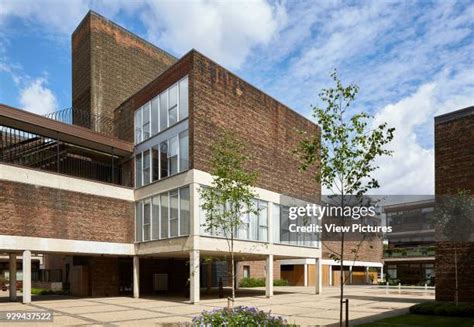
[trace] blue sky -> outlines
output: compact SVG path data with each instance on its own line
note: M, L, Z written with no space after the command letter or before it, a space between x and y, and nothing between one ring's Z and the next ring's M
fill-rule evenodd
M43 114L71 106L71 78L70 35L87 11L93 9L178 57L195 48L236 73L259 88L306 116L310 115L310 104L318 104L318 94L321 88L330 86L329 73L336 67L343 81L357 83L361 88L356 108L372 112L378 121L386 121L398 130L391 146L395 152L394 158L379 161L384 168L378 172L382 193L433 193L433 116L474 104L474 3L470 1L210 1L107 1L91 0L47 1L3 0L0 4L0 102Z

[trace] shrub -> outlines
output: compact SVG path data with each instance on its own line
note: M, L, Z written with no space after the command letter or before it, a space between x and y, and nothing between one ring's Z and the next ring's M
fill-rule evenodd
M54 291L49 289L37 288L31 288L31 294L34 295L41 295L39 296L46 295L65 295L68 293L64 291Z
M276 286L288 286L288 280L282 279L277 279L273 281L273 285Z
M239 284L240 287L245 287L249 288L254 287L265 287L266 283L264 278L242 278L242 279ZM276 286L288 286L288 281L283 279L277 279L273 281L273 285Z
M265 279L261 278L243 278L240 282L240 287L264 287L265 285Z
M273 316L268 312L261 311L254 307L239 306L230 310L226 309L216 309L209 311L203 311L200 315L193 318L192 323L195 326L214 326L218 327L223 326L233 327L242 326L296 326L294 325L290 325L286 320L279 316Z
M442 302L439 301L435 302L428 302L417 304L409 308L410 313L416 314L431 315L445 316L468 317L474 317L474 303L459 303L456 307L456 304L452 302Z

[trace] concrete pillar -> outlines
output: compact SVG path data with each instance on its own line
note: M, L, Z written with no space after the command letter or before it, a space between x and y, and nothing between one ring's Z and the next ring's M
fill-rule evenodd
M321 294L322 290L322 265L321 260L320 258L316 258L315 261L315 275L316 273L315 280L315 294Z
M384 276L383 265L380 269L382 270L380 270L381 272L380 277L382 281L384 280Z
M329 286L333 286L333 276L332 265L329 265Z
M349 266L349 284L352 285L352 272L353 266L351 266L353 265Z
M368 284L370 283L369 272L369 267L366 267L365 274L366 283Z
M140 267L139 258L138 256L134 256L133 259L133 297L135 298L139 298L140 294Z
M191 250L190 253L190 290L190 302L194 304L199 302L200 298L200 254L198 250Z
M23 280L23 301L21 301L25 304L27 304L31 303L31 253L28 249L23 252L22 262L23 270L22 268Z
M304 286L308 286L308 266L305 262L304 267Z
M17 265L16 254L13 253L9 255L9 297L10 301L16 301L17 297L16 283Z
M270 298L271 297L273 296L273 255L271 254L267 256L266 265L266 297Z

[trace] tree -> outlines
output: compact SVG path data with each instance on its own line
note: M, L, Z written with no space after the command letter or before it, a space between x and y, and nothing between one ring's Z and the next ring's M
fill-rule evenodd
M378 188L380 183L371 175L378 167L375 162L378 157L391 155L391 151L384 148L393 138L394 128L388 128L386 122L374 127L370 124L373 117L364 112L350 114L349 110L359 91L359 86L352 84L344 87L335 70L330 76L335 83L335 87L322 90L319 95L324 107L312 106L313 116L321 129L321 134L306 135L299 143L296 152L299 156L301 161L300 170L312 170L316 182L327 188L339 200L339 204L343 209L348 201L348 196L361 197L371 189ZM341 270L340 283L340 324L342 327L343 313L344 281L343 277L344 255L344 231L340 238L340 250L337 255L339 257ZM352 253L357 254L358 249L352 249ZM342 224L345 225L345 219L341 219Z
M247 214L258 214L254 202L256 195L253 190L257 177L257 173L246 170L246 164L250 158L245 153L245 145L233 135L228 133L223 133L212 146L213 149L211 161L213 180L210 187L204 187L200 189L200 193L202 200L202 207L205 213L205 221L204 226L206 231L212 233L216 233L226 239L231 260L232 292L231 302L235 302L235 279L234 256L234 241L237 231L245 225L242 217Z

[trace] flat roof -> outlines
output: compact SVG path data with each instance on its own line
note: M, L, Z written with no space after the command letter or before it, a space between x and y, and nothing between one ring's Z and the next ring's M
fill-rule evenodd
M437 116L435 118L435 123L437 124L446 122L461 118L472 115L474 115L474 106L469 106L471 107L468 107L451 112Z
M20 109L16 108L0 103L0 124L9 127L40 135L46 137L54 139L95 150L124 157L129 156L133 154L133 144L129 142L110 136L108 136L94 132L84 127L69 124L54 120Z

